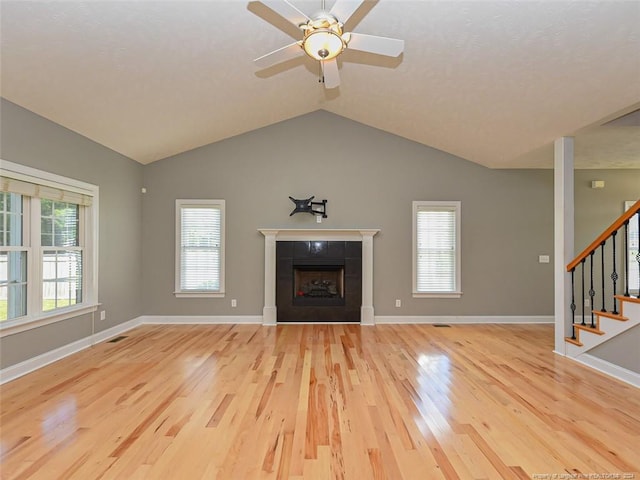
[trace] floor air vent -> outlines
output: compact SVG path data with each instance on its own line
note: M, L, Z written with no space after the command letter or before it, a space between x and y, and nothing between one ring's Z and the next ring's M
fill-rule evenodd
M434 327L443 327L450 328L451 326L447 324L434 324Z
M108 341L107 343L115 343L120 341L128 337L126 336L118 336Z

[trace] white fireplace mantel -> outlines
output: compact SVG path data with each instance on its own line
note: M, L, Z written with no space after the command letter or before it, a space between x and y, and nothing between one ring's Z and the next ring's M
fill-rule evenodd
M288 229L264 228L259 230L265 237L265 292L263 312L263 325L273 325L277 324L276 291L276 241L362 241L362 292L361 325L374 325L373 292L373 237L381 230L377 229Z

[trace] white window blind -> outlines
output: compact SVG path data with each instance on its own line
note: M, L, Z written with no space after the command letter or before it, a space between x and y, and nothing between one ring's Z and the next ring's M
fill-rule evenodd
M178 232L177 271L176 294L203 293L223 293L223 282L224 256L223 252L224 238L224 203L220 200L213 201L209 200L177 200Z
M90 193L76 189L75 191L50 185L35 183L14 178L4 177L0 177L0 191L9 193L13 193L35 198L39 198L62 202L74 203L83 206L92 206L93 198Z
M451 294L460 295L459 243L459 215L460 207L459 202L414 202L414 294L429 294L449 296Z

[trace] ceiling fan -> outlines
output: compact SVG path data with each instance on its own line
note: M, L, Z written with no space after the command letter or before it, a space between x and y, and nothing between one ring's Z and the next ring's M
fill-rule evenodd
M306 54L320 63L325 88L335 88L339 86L340 80L336 57L347 49L362 51L375 54L396 57L402 53L404 48L404 40L362 34L350 32L343 32L344 25L355 12L364 2L364 0L338 0L329 11L325 10L323 0L321 10L310 16L305 14L287 0L258 0L263 4L299 28L302 34L302 40L292 43L253 60L258 67L263 68Z

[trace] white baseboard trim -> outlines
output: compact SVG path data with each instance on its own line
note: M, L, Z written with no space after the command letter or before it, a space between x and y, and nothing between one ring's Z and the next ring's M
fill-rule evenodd
M0 385L13 380L80 351L139 326L142 323L139 317L110 328L45 353L0 370Z
M542 324L554 324L554 316L375 316L375 324Z
M140 316L143 324L262 324L263 320L262 315L244 316L181 316L179 315L173 316L146 315L141 317Z
M640 388L640 374L624 368L589 354L585 353L575 357L565 357L599 371L607 375L618 379L635 387Z
M0 370L0 385L27 374L82 350L144 324L164 324L168 325L187 324L263 324L263 315L229 316L167 316L145 315L120 324L27 360ZM511 324L542 323L554 323L554 317L548 316L375 316L375 324L473 324L492 323Z

